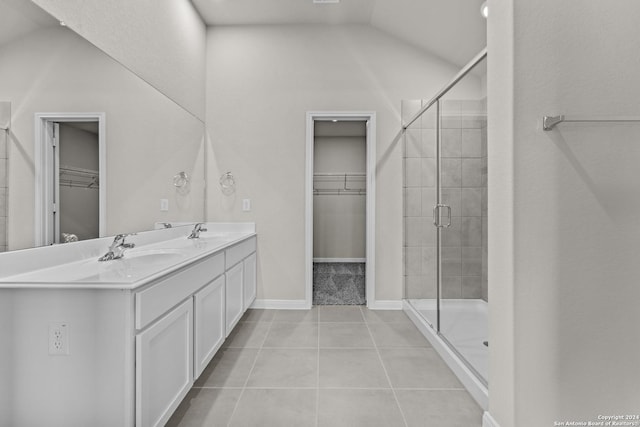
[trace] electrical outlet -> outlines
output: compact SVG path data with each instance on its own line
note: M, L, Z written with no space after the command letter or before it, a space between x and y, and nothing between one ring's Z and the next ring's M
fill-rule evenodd
M242 202L242 210L245 212L247 212L251 210L251 203L250 199L243 199Z
M169 211L169 200L167 199L160 199L160 211Z
M49 322L49 355L69 355L69 325L65 322Z

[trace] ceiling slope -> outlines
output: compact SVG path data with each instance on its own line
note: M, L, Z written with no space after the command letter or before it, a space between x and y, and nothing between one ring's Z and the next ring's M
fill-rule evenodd
M59 22L30 1L26 0L0 0L0 45L11 42L45 26L52 26L59 25Z
M480 14L480 6L484 0L342 0L336 4L315 4L310 0L192 0L207 25L275 25L298 24L367 24L456 65L462 66L472 59L486 44L486 21Z
M339 3L315 4L310 0L192 0L205 22L209 25L272 25L295 24L369 24L375 1L369 0L343 0Z
M371 25L400 39L423 49L460 67L467 63L486 46L486 20L480 15L480 6L484 0L377 0L372 16Z

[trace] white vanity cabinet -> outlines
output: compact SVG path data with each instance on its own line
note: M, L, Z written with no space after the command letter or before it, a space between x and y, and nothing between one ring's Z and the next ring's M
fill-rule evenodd
M226 336L228 336L243 314L243 265L242 262L237 264L226 272Z
M193 380L193 301L189 298L136 337L136 426L163 426L192 386Z
M97 255L112 243L109 238L3 254L0 275L0 325L11 325L4 330L5 344L0 349L0 426L25 427L44 425L55 427L143 427L164 426L255 298L256 252L255 226L209 223L209 236L204 233L198 241L188 240L179 228L140 233L136 247L125 253L123 259L105 263L97 262ZM51 329L62 322L67 326L67 351L60 353L50 346Z
M152 283L134 294L135 303L136 339L136 427L163 426L186 394L199 374L221 344L220 334L224 337L224 325L215 324L224 314L224 300L220 301L220 287L224 288L224 253L219 253L207 257Z
M243 303L246 310L255 300L257 291L257 257L255 252L254 252L243 261L243 288L244 294Z
M255 274L251 266L254 262L247 262L248 259L255 255L256 249L256 238L252 237L233 246L226 250L225 254L226 282L226 314L227 336L240 319L253 300L249 301L247 297L247 292L255 294ZM248 279L248 277L254 277L253 279Z
M149 285L135 294L135 310L136 328L141 331L136 337L136 427L161 426L165 424L195 381L201 374L252 301L251 294L255 298L255 263L256 238L252 237L216 254L212 255Z
M199 377L222 344L226 336L225 309L225 276L220 276L195 294L194 297L194 318L195 326L194 359L194 379Z

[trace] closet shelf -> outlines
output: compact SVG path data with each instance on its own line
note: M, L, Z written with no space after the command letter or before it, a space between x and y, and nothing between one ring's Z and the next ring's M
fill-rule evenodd
M313 185L314 195L366 195L366 173L315 173L313 179L314 177Z
M58 182L60 186L99 189L99 171L70 166L59 166L59 178Z

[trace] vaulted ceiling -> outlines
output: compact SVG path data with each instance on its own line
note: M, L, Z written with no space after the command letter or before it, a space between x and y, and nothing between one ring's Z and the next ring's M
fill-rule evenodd
M486 44L486 21L480 14L480 6L484 0L342 0L338 3L314 4L312 0L191 0L208 25L275 25L298 24L362 24L374 27L456 65L462 66L474 57ZM23 0L2 0L3 4L0 16L0 44L5 43L44 25L58 25L57 21L29 1Z
M314 4L312 0L191 0L208 25L272 25L295 24L366 24L376 28L452 63L461 66L471 60L486 44L486 20L480 15L480 6L484 0L341 0L337 3Z
M10 42L30 33L31 32L44 26L51 26L60 24L56 20L30 1L20 0L1 0L0 15L0 45Z

